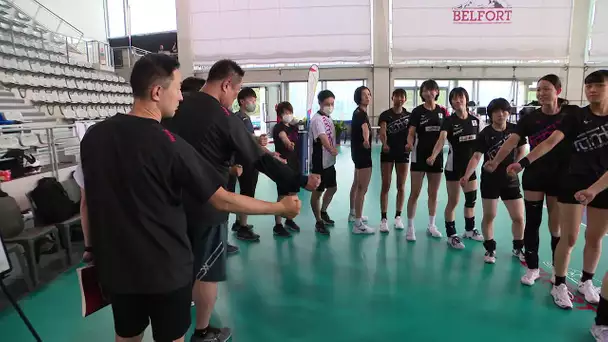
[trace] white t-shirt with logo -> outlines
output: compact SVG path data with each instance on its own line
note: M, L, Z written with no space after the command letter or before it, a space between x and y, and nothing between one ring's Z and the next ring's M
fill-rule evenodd
M313 148L313 153L315 153L315 144L320 135L325 134L328 138L332 147L335 143L335 127L331 118L322 114L317 113L311 118L310 125L310 136L312 140ZM321 147L322 151L322 159L323 169L326 169L336 164L336 157L331 154L325 147Z

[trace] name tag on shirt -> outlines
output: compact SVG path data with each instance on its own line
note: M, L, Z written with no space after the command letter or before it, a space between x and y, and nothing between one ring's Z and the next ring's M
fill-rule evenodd
M440 130L440 126L427 126L426 128L425 126L425 131L428 132L439 132Z
M473 141L476 140L476 135L472 134L474 135L466 135L459 137L459 142Z

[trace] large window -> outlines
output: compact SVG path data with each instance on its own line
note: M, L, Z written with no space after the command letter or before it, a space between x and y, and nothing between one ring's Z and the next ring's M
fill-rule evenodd
M135 35L169 31L173 31L177 29L176 13L176 5L174 0L107 0L109 31L110 38L121 37L129 34L129 26L131 35ZM128 4L128 10L125 14L124 7L124 3ZM127 27L124 26L126 21Z
M477 101L480 106L487 106L492 99L499 98L506 98L509 102L516 101L516 93L514 92L513 81L485 81L481 80L483 81L479 81L479 96Z
M125 24L125 17L124 6L123 0L107 0L107 13L109 29L109 38L118 37L122 37L127 35Z

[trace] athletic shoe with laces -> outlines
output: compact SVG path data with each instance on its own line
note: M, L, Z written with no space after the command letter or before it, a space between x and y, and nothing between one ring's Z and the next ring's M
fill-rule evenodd
M578 292L583 295L586 301L591 304L598 304L600 300L600 296L598 288L594 286L592 280L587 280L587 281L579 283L578 286Z
M593 324L590 330L591 333L597 342L608 342L608 326L600 325Z
M288 218L285 222L285 227L295 232L300 232L301 229L300 228L293 220L289 219Z
M321 212L321 218L325 224L326 225L333 226L335 223L335 221L330 218L327 212Z
M526 273L522 276L521 281L522 284L530 286L534 285L536 280L540 277L540 270L538 269L526 269Z
M388 222L387 224L387 219L382 219L380 226L379 231L383 233L388 233L389 231Z
M190 342L225 342L229 340L231 336L231 328L216 328L209 326L206 330L204 336L192 335Z
M447 242L449 246L455 249L464 249L465 247L461 240L457 235L453 235L447 239Z
M355 224L352 231L353 234L373 234L375 233L374 229L368 226L365 223L361 222L361 224Z
M356 216L353 214L349 214L348 218L348 222L352 223L356 222ZM361 219L364 222L368 222L368 217L366 216L362 216Z
M317 222L315 225L315 231L320 234L329 236L330 234L329 230L326 227L324 222Z
M521 249L513 249L512 252L513 257L518 258L520 262L525 262L525 255L523 250Z
M493 252L486 252L484 258L485 263L492 264L494 264L496 261L496 255L495 251L491 251Z
M415 229L413 226L409 226L406 233L406 240L409 241L416 241L416 238Z
M405 227L402 220L400 216L396 216L395 219L394 225L395 229L402 230L405 228Z
M291 237L291 234L287 231L283 225L284 224L276 224L273 229L273 232L275 236L284 237Z
M483 242L484 241L484 237L483 236L477 229L474 229L470 231L465 231L465 233L461 236L465 239L471 239L471 240Z
M429 225L427 229L427 234L435 238L441 238L442 236L441 232L439 232L439 231L435 225Z
M227 246L227 253L230 254L234 254L239 252L239 247L232 245L228 243Z
M551 292L552 297L553 295L554 302L557 306L563 309L572 309L573 307L572 299L574 298L572 294L567 288L566 284L561 284L558 286L553 285Z
M234 222L231 229L233 232L237 232L241 226L240 223L236 222ZM247 225L248 228L253 229L253 225Z
M259 235L254 233L252 229L246 226L241 226L238 231L236 235L237 239L245 241L259 241Z

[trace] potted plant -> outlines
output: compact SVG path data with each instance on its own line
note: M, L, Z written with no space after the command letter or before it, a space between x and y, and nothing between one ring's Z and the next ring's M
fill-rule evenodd
M335 136L336 144L336 145L340 145L342 140L342 136L345 131L347 130L347 126L345 122L343 121L334 121L335 130L336 138Z

